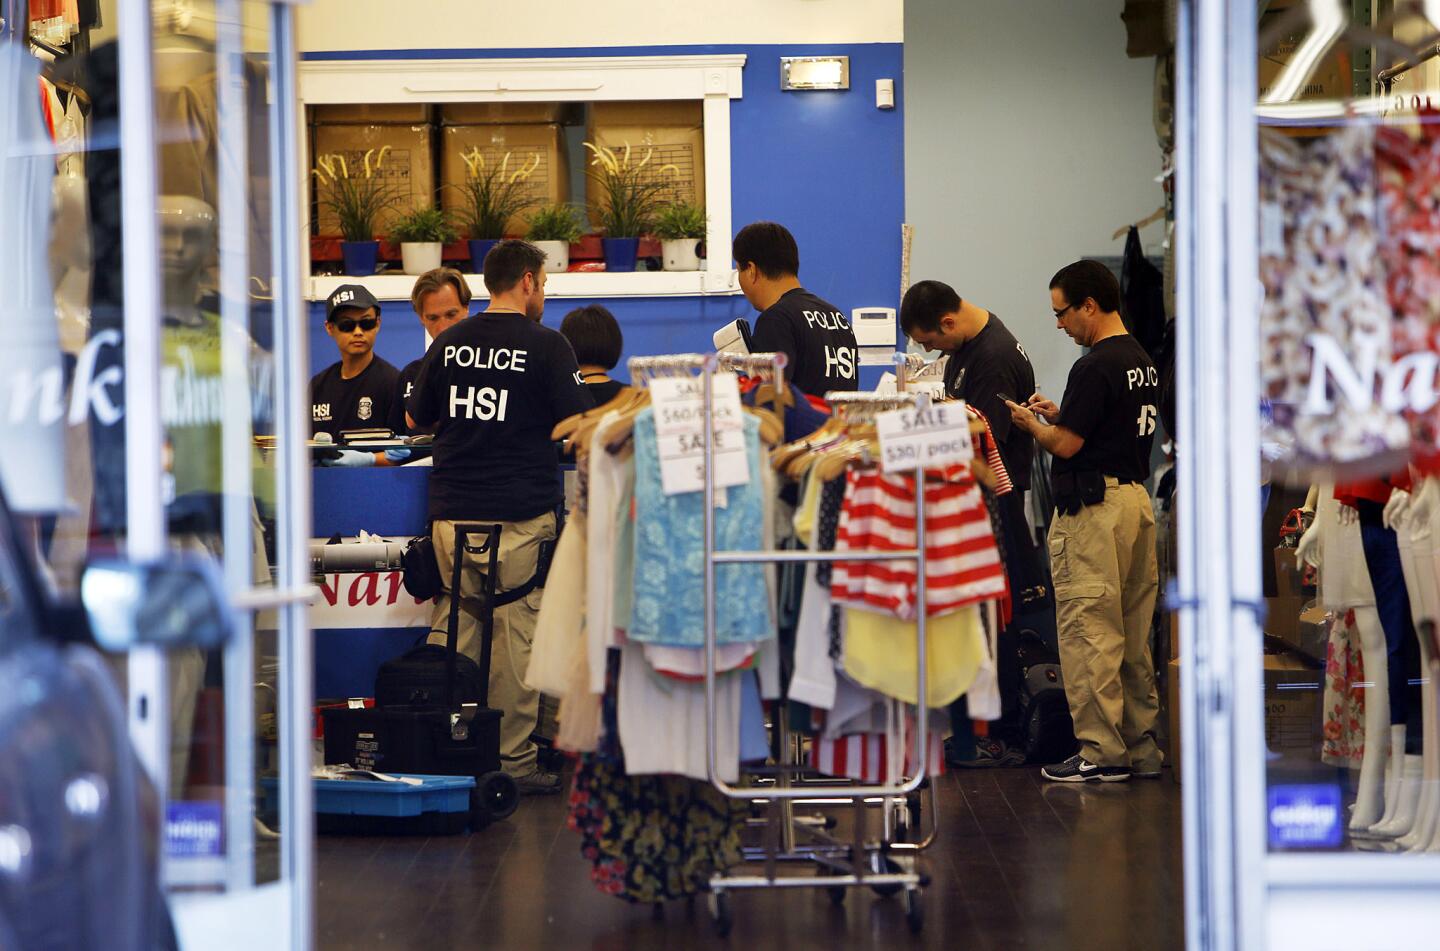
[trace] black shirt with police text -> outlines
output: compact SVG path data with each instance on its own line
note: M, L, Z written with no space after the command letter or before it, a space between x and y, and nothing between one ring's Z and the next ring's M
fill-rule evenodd
M944 375L945 392L953 398L962 399L986 416L998 445L1012 484L1021 491L1029 488L1034 449L1034 437L1012 424L1010 411L1001 398L1001 394L1023 404L1035 391L1034 371L1025 350L1004 324L994 314L990 314L987 323L977 335L949 354Z
M1158 423L1159 385L1158 374L1147 353L1132 335L1123 334L1101 340L1074 364L1069 375L1057 423L1085 439L1081 450L1070 459L1054 458L1052 473L1097 471L1105 475L1141 482L1148 478L1152 444Z
M340 362L333 364L312 378L310 386L312 405L312 434L325 432L338 439L342 431L391 426L392 406L398 395L399 373L392 365L375 355L368 366L358 375L349 379L342 379Z
M792 380L805 394L821 397L828 391L856 391L859 387L858 374L859 358L857 342L849 321L838 309L802 288L794 288L757 317L751 341L751 352L784 352L787 357L786 378Z
M550 434L557 422L594 406L592 398L582 382L573 350L564 336L517 313L487 313L459 322L434 340L422 361L407 408L419 426L436 425L429 493L430 516L435 519L487 519L521 522L556 508L562 499L558 454Z

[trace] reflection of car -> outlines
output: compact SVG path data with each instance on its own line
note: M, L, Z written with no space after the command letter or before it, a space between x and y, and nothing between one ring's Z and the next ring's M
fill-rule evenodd
M48 593L22 539L21 529L0 493L0 736L0 948L7 950L93 948L132 951L175 948L176 941L158 877L160 803L130 744L125 706L108 667L90 644L91 619L76 606L64 604ZM167 567L136 568L110 564L82 582L82 590L98 581L106 596L109 617L96 618L117 642L129 617L131 641L161 641L186 629L198 618L190 603L166 614L156 610L167 577L174 592L174 572ZM220 615L214 587L204 586L207 596L193 597L210 613L201 624Z

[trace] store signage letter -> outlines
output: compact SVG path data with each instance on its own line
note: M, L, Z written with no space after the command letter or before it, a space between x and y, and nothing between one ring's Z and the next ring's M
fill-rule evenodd
M1384 366L1380 365L1378 340L1361 337L1356 347L1356 358L1353 363L1332 336L1312 333L1306 339L1314 355L1310 381L1302 411L1306 415L1323 416L1335 413L1335 404L1328 394L1328 383L1332 379L1349 407L1362 411L1374 406L1377 378L1380 378L1380 405L1387 412L1426 412L1440 402L1440 391L1437 387L1437 375L1440 371L1440 355L1427 351L1412 353Z

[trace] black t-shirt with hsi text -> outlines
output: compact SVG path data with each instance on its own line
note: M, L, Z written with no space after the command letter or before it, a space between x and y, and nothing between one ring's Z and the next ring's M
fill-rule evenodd
M1072 367L1062 401L1058 423L1085 439L1081 450L1069 459L1053 458L1052 473L1092 471L1138 482L1148 478L1152 444L1158 423L1159 386L1158 373L1146 352L1132 335L1123 334L1101 340Z
M338 439L342 431L348 430L391 426L392 406L398 395L398 370L376 355L361 373L350 379L342 379L340 362L335 363L312 378L310 386L312 406L312 434L325 432Z
M796 288L787 292L775 303L757 317L750 345L752 352L784 352L787 357L786 378L792 380L805 394L821 397L828 391L856 391L859 387L858 377L859 355L855 336L848 320L838 309L802 288Z
M997 442L1011 482L1019 490L1029 489L1034 449L1034 437L1012 424L1010 411L1001 398L1001 394L1023 404L1035 391L1035 380L1032 366L1024 349L1008 329L994 314L990 314L987 323L977 335L949 354L944 374L945 392L953 398L962 399L985 415Z
M407 405L424 358L423 356L406 365L399 373L397 387L397 397L392 408L390 428L398 435L429 433L433 435L435 427L410 427L405 418Z
M430 517L436 519L488 519L520 522L555 508L562 500L558 454L550 434L557 422L592 407L594 401L582 383L573 350L564 336L517 313L485 313L454 325L435 339L422 361L407 407L418 426L436 425L429 493Z

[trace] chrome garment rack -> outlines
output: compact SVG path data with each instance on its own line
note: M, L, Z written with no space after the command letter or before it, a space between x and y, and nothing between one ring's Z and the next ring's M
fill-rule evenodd
M934 840L934 832L920 843L894 842L897 826L908 830L925 774L928 749L927 605L925 559L926 510L923 466L915 469L917 547L911 550L826 552L783 550L753 551L719 551L715 550L713 393L708 381L721 368L773 367L777 375L783 366L773 355L711 355L707 357L653 358L655 368L672 368L678 358L701 372L703 400L704 493L703 558L707 775L712 785L726 797L768 807L763 848L747 850L744 864L764 863L759 874L716 873L710 880L710 903L717 933L725 937L733 925L730 891L772 888L826 888L833 902L843 901L848 888L869 887L881 895L903 891L907 922L914 933L923 927L922 891L929 879L916 869L916 853ZM887 718L887 774L894 781L869 785L841 780L790 782L803 768L796 762L798 746L790 742L785 715L779 717L782 759L769 786L737 786L720 778L717 758L716 661L716 566L727 564L892 561L907 561L917 564L917 699L914 738L914 775L903 777L905 711L899 701L891 701ZM929 405L924 394L830 393L826 398L844 418L867 417L887 409ZM849 843L829 836L825 820L793 816L794 804L853 806L854 828ZM878 842L866 840L867 809L882 806L882 832ZM781 863L813 864L814 876L780 874ZM908 365L908 356L898 355L897 363ZM802 847L795 843L799 835L809 840Z

